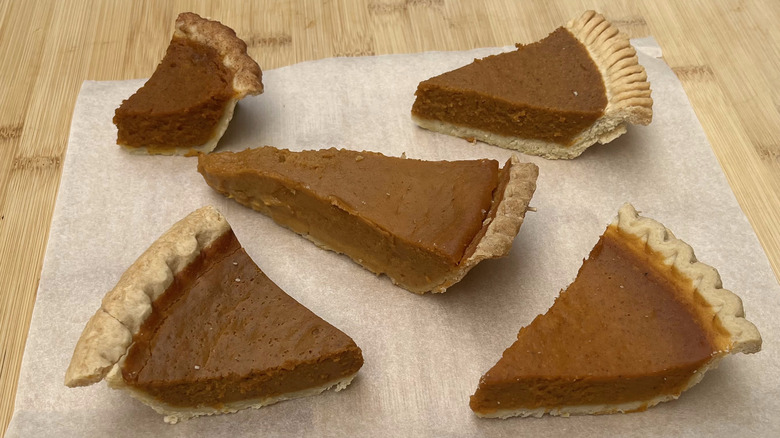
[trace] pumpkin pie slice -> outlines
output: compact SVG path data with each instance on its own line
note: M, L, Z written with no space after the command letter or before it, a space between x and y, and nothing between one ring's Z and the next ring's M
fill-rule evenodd
M198 170L212 188L244 205L270 216L274 221L304 236L323 248L345 254L367 269L377 274L385 274L397 285L415 293L442 292L462 279L471 268L482 260L507 255L522 223L536 184L538 169L535 164L521 163L515 155L501 169L495 160L445 161L427 161L385 156L379 153L332 149L295 152L269 147L199 155Z
M245 96L261 94L263 90L261 70L255 61L247 55L247 45L229 28L216 21L207 20L193 13L182 13L177 18L173 37L163 59L149 80L117 109L113 121L118 129L117 144L134 153L163 154L186 154L194 151L209 152L215 148L231 119L237 102Z
M212 207L204 207L192 213L174 225L146 250L121 277L115 288L106 294L101 306L87 324L77 344L65 378L68 387L85 386L106 379L110 387L124 390L165 416L165 421L170 423L197 416L232 412L249 407L256 408L287 399L312 395L333 387L338 391L349 384L363 363L362 353L352 339L307 309L277 287L255 264L243 249L223 216Z
M581 267L576 279L556 300L551 308L520 330L516 342L505 351L501 359L481 379L469 405L479 416L494 417L590 414L642 411L658 403L674 399L701 380L706 371L715 367L728 354L759 352L762 340L756 327L745 319L740 297L722 287L718 271L697 261L690 246L675 238L671 231L652 219L640 217L631 205L627 204L620 209L618 217L606 230Z
M609 142L626 132L627 123L648 125L652 118L652 98L647 76L627 38L599 14L589 11L537 42L526 45L517 44L517 50L476 60L468 65L421 82L411 111L414 122L426 129L540 156L550 159L569 159L577 157L592 144Z

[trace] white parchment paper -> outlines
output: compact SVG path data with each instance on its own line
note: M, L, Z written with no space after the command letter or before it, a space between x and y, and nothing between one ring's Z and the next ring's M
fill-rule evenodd
M552 161L525 156L541 168L537 191L531 203L539 211L528 214L508 258L484 262L445 294L418 296L393 286L387 278L372 275L345 257L319 249L310 242L211 190L196 171L196 158L131 156L115 145L114 109L145 81L84 82L75 108L64 170L20 378L15 411L7 436L429 436L717 436L780 436L780 371L778 349L779 286L753 231L734 198L680 84L652 40L636 40L641 63L647 68L655 102L653 124L635 128L609 145L594 146L574 161ZM77 337L105 294L140 253L174 222L204 204L213 204L224 213L248 252L273 281L306 306L353 337L364 353L365 364L352 385L342 392L284 402L266 408L166 425L151 409L102 383L87 388L67 389L62 383ZM764 350L758 354L730 357L678 400L635 414L559 418L493 420L476 418L467 405L479 379L513 341L519 329L549 308L557 294L573 280L581 263L622 204L627 201L664 224L693 246L699 259L719 269L725 286L742 296L747 313L764 337ZM475 144L416 128L409 115L418 82L509 47L457 52L331 59L299 64L264 73L265 94L242 101L218 150L237 150L266 144L295 150L338 147L434 160L490 157L505 162L511 151L479 143Z

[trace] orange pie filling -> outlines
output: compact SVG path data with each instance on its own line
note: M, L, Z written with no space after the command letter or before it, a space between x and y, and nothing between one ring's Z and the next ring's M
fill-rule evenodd
M273 397L337 382L356 373L363 363L361 351L348 337L319 318L283 292L260 271L240 245L230 230L219 238L182 271L175 275L173 282L152 305L152 313L135 336L122 365L121 373L125 383L171 406L178 407L205 406L218 408L232 402Z
M471 64L420 83L416 92L416 99L412 109L412 115L419 118L438 121L504 135L557 143L563 145L570 145L576 137L602 116L607 105L606 89L600 72L582 43L564 28L559 28L544 39L528 45L518 45L517 50L476 60Z
M204 144L213 136L227 105L236 96L233 87L233 72L224 67L220 54L213 48L186 38L174 37L163 59L151 78L116 110L113 121L118 127L118 144L129 147L148 147L151 153L169 153L178 148L198 146Z
M718 355L731 349L730 337L716 317L714 310L702 301L690 279L665 263L662 256L650 250L642 240L611 225L584 262L575 281L558 297L552 307L519 332L517 341L505 351L501 359L481 380L478 389L469 402L473 411L487 416L502 411L542 409L546 412L562 407L631 404L629 410L645 410L648 401L666 396L676 397L693 382L698 381L696 372Z
M226 152L199 156L199 169L210 186L242 204L268 215L278 223L310 239L321 246L346 255L375 274L386 274L397 284L417 293L428 292L474 251L474 244L484 232L486 218L494 216L509 177L510 164L500 170L495 160L434 162L387 157L375 153L340 150L294 152L267 147L247 150L238 153Z

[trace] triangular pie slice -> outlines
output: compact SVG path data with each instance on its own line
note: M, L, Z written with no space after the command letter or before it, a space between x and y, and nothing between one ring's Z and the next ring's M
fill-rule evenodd
M625 132L627 123L648 125L652 118L652 98L647 76L627 38L599 14L589 11L537 42L526 45L517 44L517 50L476 60L470 64L419 83L412 109L412 120L423 128L472 140L476 139L490 144L552 159L568 159L577 157L587 148L595 143L608 143Z
M174 34L164 57L149 80L117 109L113 121L118 129L117 144L134 153L163 154L186 154L194 151L209 152L215 148L232 117L236 103L245 96L261 94L263 90L261 69L247 53L247 46L231 29L216 21L207 20L193 13L181 13L176 20Z
M745 319L741 299L722 287L718 271L698 261L690 246L675 238L671 231L652 219L640 217L631 205L626 204L619 211L618 217L606 230L581 267L576 279L556 300L551 308L520 330L516 342L505 351L501 359L481 378L478 388L469 403L478 416L495 417L590 414L642 411L658 403L675 399L684 391L699 382L706 371L717 366L720 360L732 353L755 353L761 349L761 337L755 326Z
M114 289L107 293L99 309L87 324L77 344L65 378L65 384L70 387L91 385L105 378L110 387L124 390L165 416L165 421L171 423L196 416L233 412L250 407L260 407L282 400L316 394L334 386L338 392L349 384L363 363L362 353L351 338L314 314L280 289L256 266L237 240L225 218L212 207L203 207L176 223L144 252L122 276Z
M385 156L379 153L332 149L295 152L269 147L261 147L236 153L226 152L199 156L199 171L211 187L242 204L268 215L278 223L306 237L321 247L345 254L367 269L377 274L386 274L396 284L415 293L442 292L462 279L471 268L482 260L507 255L519 229L536 186L537 165L521 162L514 155L502 169L495 160L427 161Z

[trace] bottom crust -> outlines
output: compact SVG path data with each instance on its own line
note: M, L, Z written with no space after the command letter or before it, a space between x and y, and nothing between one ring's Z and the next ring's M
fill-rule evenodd
M525 154L539 156L549 159L570 159L578 157L589 147L597 142L603 144L610 142L627 131L626 122L620 118L604 116L596 121L592 126L578 136L571 145L567 146L545 141L519 137L505 136L475 128L467 127L436 120L421 118L413 114L412 119L418 126L432 131L466 139L475 139L490 144L508 149L516 150Z
M154 398L143 392L125 384L119 366L115 366L105 379L110 387L127 391L132 397L151 407L158 413L164 415L164 422L171 424L175 424L182 420L190 419L195 417L231 413L250 408L256 409L282 401L317 395L333 387L336 392L346 388L351 383L357 372L341 379L329 382L321 386L275 396L256 398L227 403L218 408L205 406L189 408L169 405Z
M568 417L572 415L595 415L604 414L627 413L642 411L661 402L672 400L677 398L677 396L668 395L645 402L640 401L614 405L586 405L566 406L551 408L547 408L543 407L535 409L501 410L486 414L475 413L478 416L484 418L495 418L504 419L514 417L533 417L540 418L545 414L556 416Z
M201 145L190 147L184 147L164 148L148 146L137 146L119 145L131 154L140 155L179 155L194 156L199 152L204 153L208 153L214 150L227 128L233 116L235 108L239 99L234 98L227 102L223 113L216 126L213 134L209 141Z

